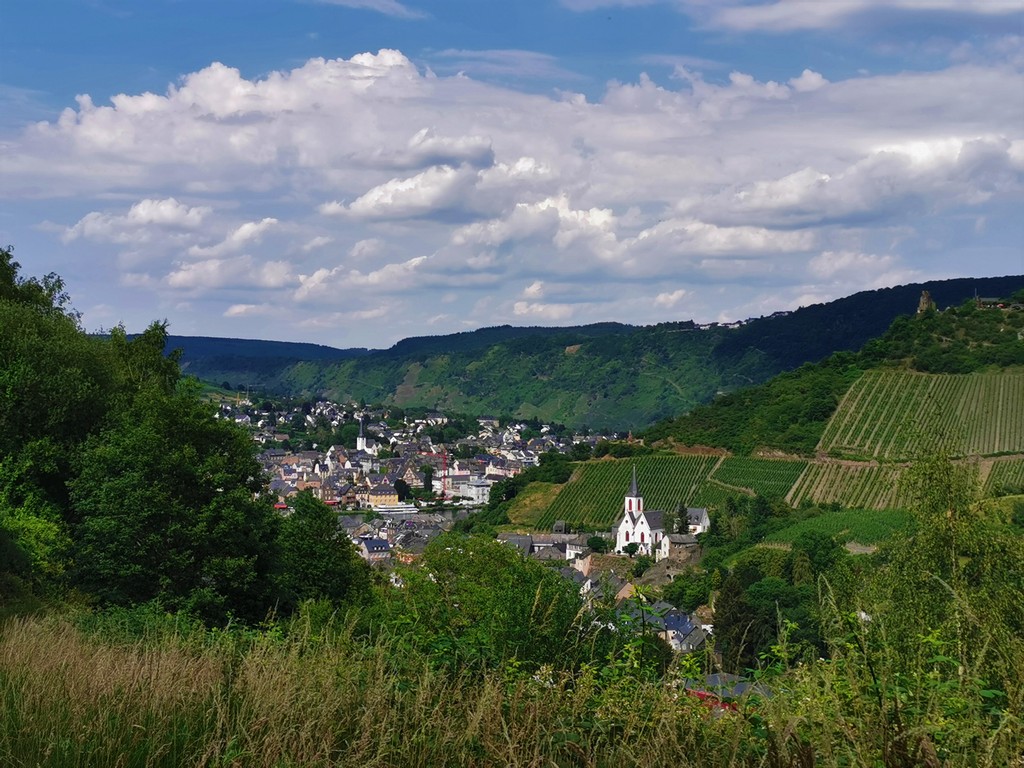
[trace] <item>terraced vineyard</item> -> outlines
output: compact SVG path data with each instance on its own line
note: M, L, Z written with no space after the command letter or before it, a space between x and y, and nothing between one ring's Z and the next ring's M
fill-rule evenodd
M888 509L900 506L898 495L898 485L903 466L891 464L859 464L848 463L812 463L808 465L786 498L791 505L797 506L806 499L815 504L838 502L844 506L869 509Z
M564 520L575 526L584 526L599 529L608 529L617 522L622 513L624 497L630 486L632 467L636 466L638 484L646 510L675 509L678 504L691 505L699 490L720 460L718 456L646 456L629 459L583 463L537 522L538 529L549 529L556 520Z
M1015 457L1006 459L999 459L994 462L985 484L985 491L990 494L998 493L1004 489L1015 489L1024 488L1024 458Z
M911 513L903 510L846 509L819 514L814 517L804 520L768 536L766 540L772 542L792 543L801 533L812 531L826 533L841 542L853 541L867 545L877 544L897 534L903 534L910 529L913 519Z
M1024 373L1017 369L994 373L955 375L937 375L891 370L869 370L852 385L827 426L817 450L853 458L904 459L913 458L923 435L940 435L950 441L953 452L959 455L987 455L1024 451Z
M772 497L785 497L807 466L807 461L736 457L728 457L716 468L711 477L725 485L748 489L763 496Z
M719 507L725 503L728 498L739 495L743 495L741 491L723 485L713 480L709 479L702 484L692 502L691 506L711 508L714 507Z

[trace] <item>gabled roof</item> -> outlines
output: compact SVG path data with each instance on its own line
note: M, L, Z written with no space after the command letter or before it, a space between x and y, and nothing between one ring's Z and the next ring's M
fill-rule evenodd
M707 508L700 508L688 507L686 511L687 513L687 520L692 523L696 523L709 516Z
M645 516L649 527L652 531L659 530L664 528L663 519L664 512L659 510L642 512L641 515Z

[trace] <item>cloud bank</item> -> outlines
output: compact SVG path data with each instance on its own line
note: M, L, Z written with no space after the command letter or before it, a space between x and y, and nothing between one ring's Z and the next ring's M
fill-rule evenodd
M86 250L99 272L121 271L120 282L147 296L150 313L189 302L199 327L213 317L220 333L289 337L335 344L383 345L431 326L432 333L499 323L655 322L669 317L729 320L796 305L810 297L830 298L883 284L954 274L958 250L945 252L936 244L985 237L987 253L1014 270L1012 210L1024 193L1024 104L1021 73L1011 57L996 63L954 62L941 69L842 79L806 68L779 82L737 70L714 81L684 66L668 84L643 75L632 82L611 82L597 101L567 90L550 95L515 91L459 74L441 77L395 49L337 59L312 58L296 68L253 78L219 62L189 74L162 93L117 94L104 105L83 94L54 120L31 125L2 145L3 197L13 201L72 201L89 209L54 225L63 244ZM871 6L864 1L838 4L777 3L731 6L716 16L721 24L781 25L802 7L805 23L836 23L837 14ZM996 14L1003 5L928 1L964 12ZM391 2L365 2L380 11L406 7ZM502 63L508 59L492 52L476 59ZM580 0L566 4L580 10L601 5ZM187 315L175 331L191 332Z

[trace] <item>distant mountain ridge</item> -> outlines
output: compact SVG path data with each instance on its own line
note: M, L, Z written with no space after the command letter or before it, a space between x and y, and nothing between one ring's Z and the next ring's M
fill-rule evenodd
M340 349L319 344L215 337L168 335L166 350L183 349L185 361L216 357L263 358L285 359L298 361L329 360L345 359L367 354L370 350L364 348Z
M1024 450L1024 374L1024 279L1010 290L992 294L1008 300L995 306L967 300L940 312L926 301L915 315L899 315L883 333L867 342L857 352L839 351L816 363L805 364L762 383L724 395L689 412L655 424L642 434L647 441L719 447L741 454L765 451L809 456L823 453L842 460L908 459L925 434L942 435L944 449L956 455L991 455Z
M723 392L763 382L775 375L824 358L836 351L854 351L884 332L897 316L914 314L922 291L928 290L938 306L956 305L973 296L1007 296L1024 286L1024 276L933 281L862 292L835 301L744 322L737 327L699 326L688 320L640 327L612 322L570 327L490 327L456 334L407 338L386 350L340 349L320 345L172 336L169 346L182 348L184 370L204 380L250 386L279 394L347 398L449 409L471 414L502 413L577 426L641 429L660 419L677 416Z

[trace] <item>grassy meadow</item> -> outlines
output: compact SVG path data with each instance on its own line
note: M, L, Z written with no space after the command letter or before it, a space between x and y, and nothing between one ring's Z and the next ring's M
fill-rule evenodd
M487 673L445 673L386 637L369 642L343 621L319 627L307 620L263 631L207 630L157 617L128 628L122 621L71 616L10 619L0 628L0 764L7 766L274 766L423 766L557 766L625 768L632 766L1010 766L1022 756L1024 729L1012 706L1020 703L1020 683L1008 689L1013 701L995 700L969 665L959 676L940 659L942 649L925 644L911 661L910 674L862 628L847 626L831 660L792 664L783 637L760 677L774 695L739 700L733 709L712 708L682 690L682 679L700 670L685 658L661 680L633 676L626 662L568 672L520 673L514 663Z

